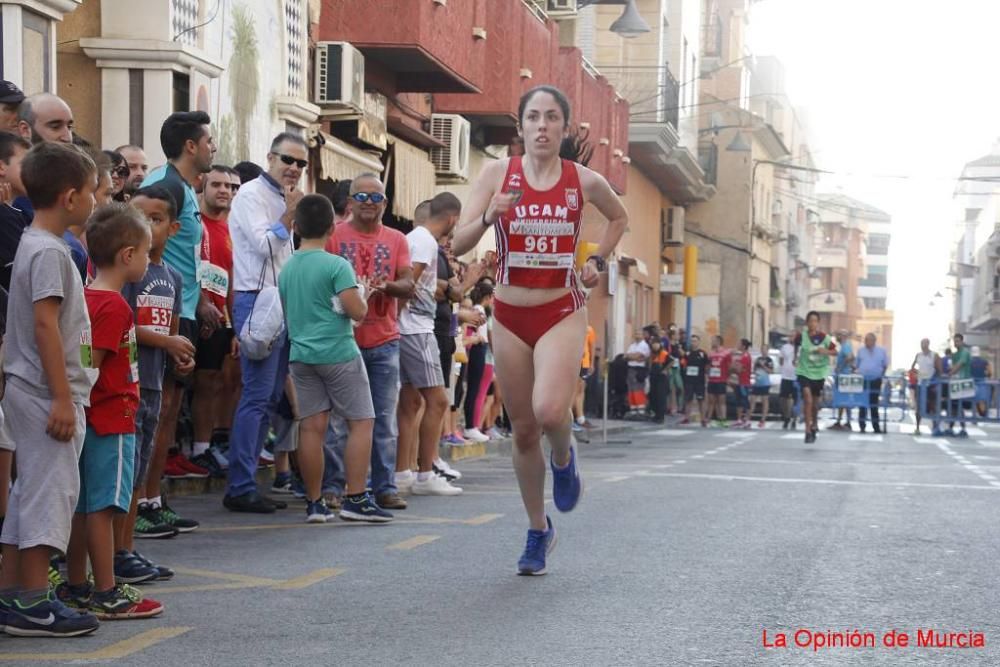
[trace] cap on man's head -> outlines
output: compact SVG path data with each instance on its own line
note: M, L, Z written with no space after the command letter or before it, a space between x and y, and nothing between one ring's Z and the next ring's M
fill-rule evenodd
M20 104L25 98L25 96L21 89L12 82L4 80L0 80L0 103L5 104Z

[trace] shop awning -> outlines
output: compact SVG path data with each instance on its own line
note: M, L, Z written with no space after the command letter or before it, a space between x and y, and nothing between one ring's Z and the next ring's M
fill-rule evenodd
M393 180L394 189L392 205L392 215L411 220L417 205L435 195L436 177L435 168L428 156L427 151L406 142L397 137L390 135L390 142L392 146L390 175Z
M337 181L342 180L352 180L359 175L365 173L372 173L381 174L385 168L377 156L359 149L337 138L325 133L321 133L324 141L320 153L321 178Z

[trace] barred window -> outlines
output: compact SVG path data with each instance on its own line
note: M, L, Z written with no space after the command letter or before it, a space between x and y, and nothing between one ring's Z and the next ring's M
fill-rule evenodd
M287 73L287 95L294 97L300 97L303 92L304 64L303 59L304 36L303 17L303 0L284 0L284 13L286 41Z
M175 40L187 45L196 46L197 42L198 30L194 28L198 25L200 0L172 0L172 27Z

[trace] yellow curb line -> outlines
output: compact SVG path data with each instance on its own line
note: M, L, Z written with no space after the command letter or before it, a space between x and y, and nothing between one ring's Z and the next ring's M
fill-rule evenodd
M188 627L166 627L148 630L130 638L114 643L104 648L88 652L56 653L0 653L0 661L55 661L100 660L116 660L121 659L148 648L156 644L183 634L194 628Z
M410 550L415 548L435 541L441 537L438 535L418 535L411 538L395 544L386 547L387 550Z

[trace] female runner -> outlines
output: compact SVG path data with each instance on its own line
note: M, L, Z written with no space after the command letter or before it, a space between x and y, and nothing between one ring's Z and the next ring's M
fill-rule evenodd
M570 105L562 91L550 86L539 86L525 93L519 103L519 133L524 143L524 155L496 161L485 167L474 186L453 243L456 255L471 251L486 231L495 227L497 243L497 289L494 307L494 352L499 381L513 428L513 462L529 523L526 547L518 563L519 575L540 575L546 573L546 556L556 544L555 530L544 509L545 462L541 447L541 434L550 441L554 504L562 512L573 510L583 490L571 430L571 409L587 327L586 301L579 285L595 287L610 255L627 228L628 216L622 203L601 174L560 157L560 148L570 125ZM588 258L578 278L574 266L583 208L588 201L609 221L595 254Z

